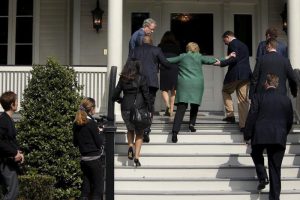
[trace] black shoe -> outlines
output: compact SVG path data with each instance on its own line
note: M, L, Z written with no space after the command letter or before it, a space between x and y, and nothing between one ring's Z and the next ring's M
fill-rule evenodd
M172 141L173 143L177 143L178 139L177 136L178 132L172 131Z
M258 186L257 185L257 190L261 190L265 188L265 186L269 184L269 180L266 178L261 180L260 179Z
M129 147L128 150L128 158L129 160L133 160L134 156L134 152L132 147Z
M140 159L136 159L135 157L134 162L136 166L137 167L141 166L141 164L139 160Z
M189 130L192 132L196 132L196 130L194 126L195 125L189 125Z
M221 120L224 121L231 123L235 123L236 121L235 122L235 117L233 116L231 117L226 117Z
M170 111L170 107L166 107L166 110L164 115L166 116L170 116L171 115Z
M145 131L143 135L143 142L145 143L149 143L150 141L149 132Z

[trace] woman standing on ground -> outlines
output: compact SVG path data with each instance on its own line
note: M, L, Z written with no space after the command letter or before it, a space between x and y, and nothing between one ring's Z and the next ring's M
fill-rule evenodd
M73 140L74 146L78 146L81 156L81 160L80 164L83 175L83 180L80 199L83 200L88 200L90 196L92 200L103 200L103 173L102 166L101 157L103 153L103 134L101 134L99 129L96 123L94 118L91 116L95 114L95 100L89 97L85 98L81 101L80 107L76 114L74 123L73 128Z
M143 134L144 130L137 127L129 121L130 115L130 110L135 102L137 108L141 108L146 107L150 113L151 109L152 111L152 107L149 101L149 92L147 82L145 77L140 74L141 63L136 60L129 60L125 65L120 75L119 81L115 89L112 99L114 101L121 102L121 111L122 117L125 123L127 128L128 152L128 159L132 160L133 158L136 166L142 166L139 160L140 154L141 146L143 142ZM123 92L123 98L120 97L121 92Z
M164 102L166 107L165 116L172 116L173 114L175 97L176 93L176 89L178 72L178 67L174 67L170 68L169 68L164 67L160 68L160 88L162 96ZM158 47L160 47L166 58L178 56L180 53L180 47L178 42L175 38L174 34L170 31L166 31L168 32L165 32ZM170 98L169 95L169 90L170 92Z

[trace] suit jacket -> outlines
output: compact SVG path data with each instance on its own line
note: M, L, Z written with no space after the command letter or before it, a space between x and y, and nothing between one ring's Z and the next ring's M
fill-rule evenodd
M130 58L132 58L140 60L142 65L141 74L145 76L149 87L159 88L159 85L157 73L159 72L160 63L164 67L169 68L173 67L173 65L167 61L165 57L160 48L149 44L142 44L141 46L134 48L130 56Z
M287 94L286 81L288 80L291 92L294 97L297 96L297 78L292 68L289 60L278 53L276 52L271 52L267 54L258 59L255 66L251 80L249 95L250 100L253 96L253 94L265 91L264 86L263 86L265 82L267 73L271 73L276 74L279 78L279 85L277 88L280 93L285 95Z
M135 47L141 46L143 43L143 39L145 35L145 33L143 29L144 28L141 28L139 29L133 33L130 39L129 44L129 56L131 52Z
M266 41L263 41L259 43L256 56L256 59L258 59L262 56L268 53L266 49ZM277 41L277 46L276 51L281 55L287 58L288 58L287 47L285 44L279 41Z
M18 145L16 141L16 132L15 125L13 121L9 115L5 112L0 115L0 158L3 158L14 157L19 149Z
M221 61L220 67L221 66L222 67L229 66L224 80L224 84L226 84L239 80L250 80L251 74L251 70L249 60L249 54L248 47L238 39L233 39L228 45L228 55L233 52L236 52L236 57L234 58L232 57L228 59Z
M251 139L251 145L262 144L278 144L285 147L288 133L291 129L293 122L293 111L292 104L289 98L285 95L280 94L275 88L268 88L266 92L254 95L254 97L251 102L251 105L246 122L244 134L245 141Z

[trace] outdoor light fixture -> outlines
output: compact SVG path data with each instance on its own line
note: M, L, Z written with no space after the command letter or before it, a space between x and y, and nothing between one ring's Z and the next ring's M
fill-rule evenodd
M99 4L99 0L97 0L97 6L94 10L90 11L92 12L93 20L93 28L95 28L97 32L102 28L102 22L103 24L102 18L104 11L100 8Z
M286 32L284 33L287 33L287 5L285 2L284 8L280 15L282 19L282 30Z

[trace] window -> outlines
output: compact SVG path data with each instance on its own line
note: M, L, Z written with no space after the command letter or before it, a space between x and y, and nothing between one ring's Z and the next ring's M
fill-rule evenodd
M17 0L17 5L16 26L16 35L15 56L15 64L18 65L31 65L32 63L32 44L33 22L33 0Z
M252 15L242 14L235 14L234 17L234 32L236 37L247 45L249 50L249 56L252 56L252 19Z
M1 0L0 3L0 65L5 65L7 64L7 60L8 42L8 0Z
M131 23L132 21L131 30L131 34L132 34L137 30L141 28L143 24L143 21L148 18L149 18L149 13L132 13L131 16Z
M201 53L205 55L214 55L213 42L213 14L195 14L171 13L171 31L175 34L176 38L180 43L182 53L185 52L186 47L187 43L191 42L195 42L199 45Z
M32 65L33 38L33 0L0 0L0 65L16 64L17 65Z

